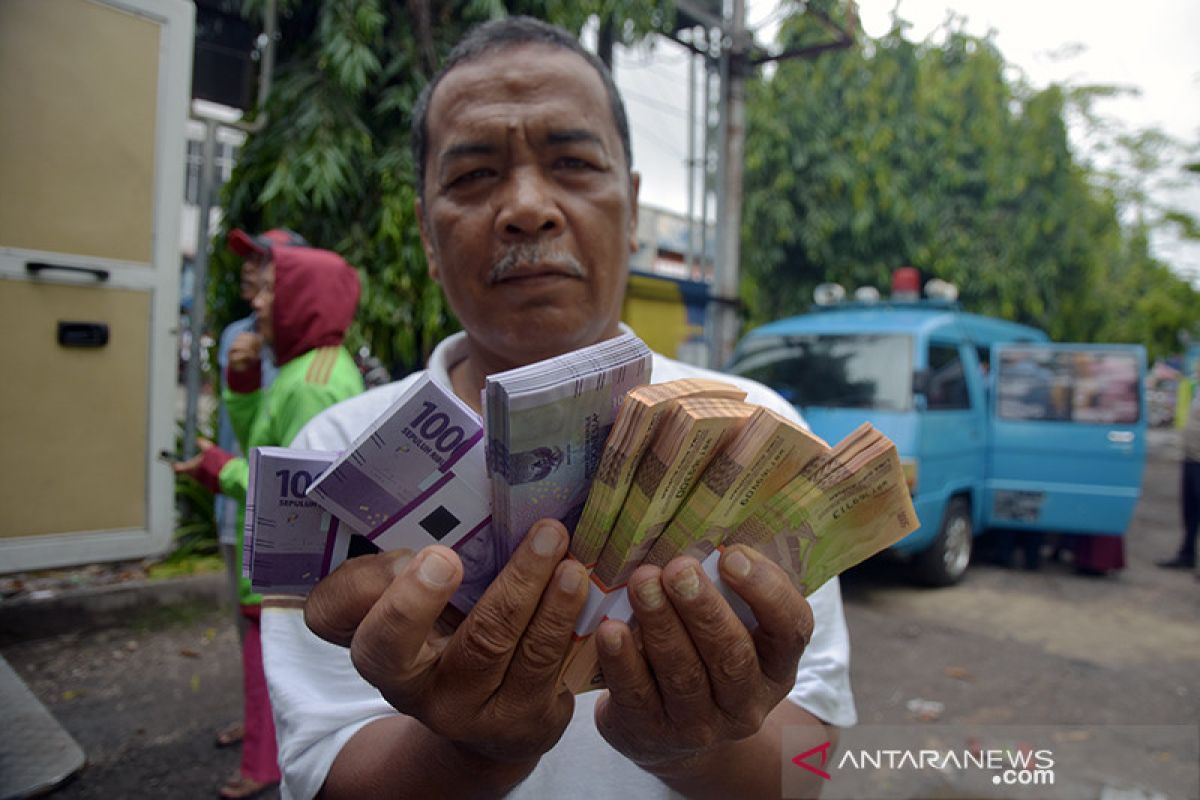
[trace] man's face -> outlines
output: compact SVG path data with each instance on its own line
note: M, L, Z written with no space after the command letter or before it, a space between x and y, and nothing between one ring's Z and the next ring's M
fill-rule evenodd
M262 260L260 256L250 256L243 262L240 273L239 289L241 298L247 302L252 302L261 287L262 279Z
M435 89L429 110L425 193L418 203L422 239L432 277L439 282L475 347L510 365L525 364L592 344L616 334L627 275L628 255L636 249L637 175L631 177L603 83L592 67L578 55L552 46L533 44L507 48L453 68Z
M259 289L252 301L252 307L256 314L256 323L258 332L268 344L274 345L273 317L272 317L274 293L274 262L268 262L260 271L261 280Z

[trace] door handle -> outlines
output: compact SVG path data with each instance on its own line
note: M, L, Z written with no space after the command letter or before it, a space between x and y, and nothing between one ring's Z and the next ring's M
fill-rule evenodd
M1116 443L1130 443L1134 441L1136 435L1131 431L1109 431L1106 438L1111 442Z
M37 276L42 272L48 270L84 273L90 275L102 283L110 278L110 272L104 269L91 267L84 267L43 262L26 262L26 271L32 275Z
M97 348L107 346L109 339L109 326L102 322L88 322L58 321L57 342L64 347Z

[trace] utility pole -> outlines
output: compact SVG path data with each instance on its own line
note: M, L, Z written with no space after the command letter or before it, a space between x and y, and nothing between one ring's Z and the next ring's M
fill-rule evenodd
M698 248L702 277L711 280L709 266L712 261L708 246L709 238L709 219L710 198L714 190L712 167L716 162L711 126L712 110L712 76L710 68L712 61L711 57L705 56L702 69L703 80L701 101L702 131L700 170L700 181L701 196L700 205L700 226ZM708 48L711 43L711 29L705 33L705 44ZM711 331L706 331L708 340L711 340ZM703 366L713 366L710 359ZM707 322L705 328L712 328ZM711 356L706 352L706 359Z
M745 128L745 80L751 40L745 29L745 0L733 0L731 13L721 45L720 66L719 162L717 168L716 253L709 307L709 365L718 369L727 362L739 333L739 271Z
M201 363L202 341L205 323L207 275L210 238L210 223L216 154L216 135L219 121L211 117L203 117L205 132L203 148L203 159L198 189L199 210L193 271L193 293L190 314L190 344L186 378L185 432L183 441L184 459L189 458L195 454L198 423L199 396L201 391Z
M745 28L745 0L728 0L729 18L719 17L720 0L674 0L682 25L667 35L677 43L705 59L706 66L715 63L719 75L717 141L709 142L708 116L710 112L708 96L709 76L706 69L703 106L705 118L705 167L700 216L700 242L701 264L706 257L708 197L714 192L716 199L714 272L706 323L706 337L709 345L708 366L718 368L727 363L739 332L739 274L745 138L745 79L763 63L793 59L810 59L830 51L852 47L858 23L855 1L849 1L844 21L837 22L826 12L809 4L803 13L814 16L833 38L775 54L765 52L755 44L753 34ZM680 29L700 25L708 32L703 50L695 44L695 37L685 41L678 34ZM716 161L715 170L709 169L712 159ZM715 192L711 180L715 171Z
M694 216L696 152L695 141L695 130L696 120L695 116L696 68L697 56L693 53L688 53L688 95L687 114L688 126L686 170L687 174L687 240L685 261L688 277L692 279L696 261L695 256L696 249ZM695 27L691 34L695 39Z

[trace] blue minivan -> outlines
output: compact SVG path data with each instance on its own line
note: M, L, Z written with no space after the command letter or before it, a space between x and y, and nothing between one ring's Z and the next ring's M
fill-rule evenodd
M918 579L930 585L949 585L961 579L970 561L973 536L989 528L1077 534L1123 535L1139 497L1145 454L1146 415L1143 391L1146 357L1141 345L1054 344L1039 329L962 311L954 301L915 299L902 301L836 302L752 330L739 342L727 371L766 383L795 405L815 433L833 445L867 420L897 444L922 526L892 548L911 563Z

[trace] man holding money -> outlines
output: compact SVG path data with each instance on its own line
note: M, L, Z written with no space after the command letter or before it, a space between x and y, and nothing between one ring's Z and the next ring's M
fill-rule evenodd
M453 631L439 621L464 572L458 555L444 546L351 559L318 585L303 608L282 602L264 613L265 658L277 721L285 797L458 796L513 794L520 796L780 796L784 768L792 757L836 739L836 727L856 722L848 675L848 641L836 579L804 599L780 568L750 548L730 547L721 559L721 577L755 613L757 628L744 626L693 558L676 558L664 567L642 566L628 579L638 636L624 623L606 620L595 634L607 691L571 696L557 682L587 593L587 572L567 553L569 532L554 519L535 524L482 598ZM617 337L629 255L635 249L638 176L631 168L628 126L621 101L606 68L566 32L527 18L508 18L477 28L453 51L414 109L413 143L418 175L418 218L431 276L440 283L465 330L438 345L426 371L477 410L486 376ZM311 421L292 444L303 449L343 450L408 387L414 376L336 406ZM747 391L747 399L796 420L793 407L757 383L700 370L654 355L651 382L715 376ZM811 779L804 790L815 796L824 781L814 773L794 768Z

